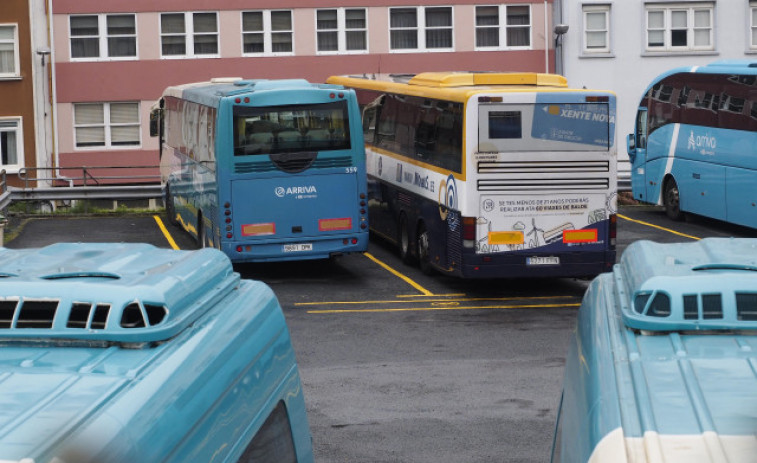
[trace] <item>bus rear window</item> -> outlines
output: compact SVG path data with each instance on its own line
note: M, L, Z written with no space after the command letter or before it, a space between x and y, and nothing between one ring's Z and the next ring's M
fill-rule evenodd
M489 139L517 139L522 138L522 133L521 112L517 111L491 111L489 114Z
M250 155L290 153L295 152L312 152L350 149L351 145L349 130L347 102L343 100L321 104L295 105L268 107L256 107L234 106L234 152L235 156Z

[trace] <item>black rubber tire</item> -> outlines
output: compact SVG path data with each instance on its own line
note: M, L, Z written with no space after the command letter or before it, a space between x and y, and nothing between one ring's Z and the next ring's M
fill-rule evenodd
M427 229L423 223L421 223L418 228L418 232L416 236L416 247L418 255L418 261L421 272L427 275L430 275L434 273L434 269L431 263L429 250L430 248L430 240Z
M201 213L199 213L197 223L197 242L198 248L206 248L206 233L203 218Z
M402 261L406 264L413 264L414 262L410 241L406 215L401 212L399 220L398 231L399 241L398 239L399 248L399 253Z
M685 215L680 208L680 193L676 181L672 177L665 182L663 197L663 202L667 216L672 220L677 221L682 221L685 219Z
M173 199L170 193L170 189L167 185L166 189L165 202L165 209L167 220L170 224L174 225L178 225L178 222L176 218L176 213L174 204Z

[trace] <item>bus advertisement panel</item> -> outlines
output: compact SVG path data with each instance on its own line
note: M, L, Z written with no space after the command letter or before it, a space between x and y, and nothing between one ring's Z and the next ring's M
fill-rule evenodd
M639 201L664 206L667 214L672 220L683 220L687 212L757 229L757 188L753 187L757 174L757 61L720 61L709 65L673 69L660 76L651 83L641 101L637 115L635 133L628 135L628 151L632 166L631 176L633 196Z
M615 219L616 199L615 96L608 92L568 89L564 79L554 75L528 74L427 73L418 75L388 75L369 79L361 77L332 77L327 81L356 89L362 109L369 181L369 208L371 215L371 231L398 244L402 258L408 262L418 261L422 269L471 278L590 276L609 270L615 261Z
M311 84L303 80L262 81L248 80L232 80L200 83L168 88L162 97L163 145L161 156L162 176L166 186L166 207L169 219L179 223L203 245L222 249L235 262L317 259L366 250L368 241L367 194L364 147L359 114L354 92L336 86Z

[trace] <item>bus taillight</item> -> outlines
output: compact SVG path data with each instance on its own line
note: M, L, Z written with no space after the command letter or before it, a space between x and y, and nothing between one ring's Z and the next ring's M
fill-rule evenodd
M476 232L476 222L477 222L475 217L462 217L462 222L463 226L462 230L463 246L468 248L472 248L475 244Z
M614 247L616 246L617 232L617 214L611 214L609 220L609 237L610 245Z

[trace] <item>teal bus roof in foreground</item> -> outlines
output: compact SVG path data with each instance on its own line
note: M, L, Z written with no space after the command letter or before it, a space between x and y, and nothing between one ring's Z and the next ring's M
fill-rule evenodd
M0 461L32 461L36 463L208 462L237 462L244 453L269 444L295 453L298 462L312 463L312 446L298 370L283 312L270 288L261 282L239 279L226 256L218 250L176 251L157 248L149 244L58 244L39 249L15 250L0 248Z
M627 247L613 272L600 275L590 284L578 313L577 326L569 344L553 459L553 463L581 462L648 463L663 461L669 463L754 462L757 457L757 271L757 239L706 238L698 242L663 244L640 240Z

